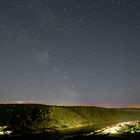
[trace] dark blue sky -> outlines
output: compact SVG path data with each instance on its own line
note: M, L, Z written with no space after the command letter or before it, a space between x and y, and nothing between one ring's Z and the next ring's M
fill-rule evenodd
M23 100L27 102L31 100L34 102L44 102L49 104L74 105L89 105L120 106L140 105L140 21L140 0L0 0L0 102L11 102Z

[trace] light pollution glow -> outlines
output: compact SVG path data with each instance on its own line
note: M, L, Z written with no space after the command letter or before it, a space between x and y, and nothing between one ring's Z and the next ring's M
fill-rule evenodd
M95 106L109 108L140 108L140 105L136 104L138 105L131 104L133 105L127 104L129 105L116 105L112 103L112 104L107 103L97 104L87 103L83 104L76 102L78 103L69 103L65 104L61 103L63 104L60 103L56 104L50 103L45 100L33 100L29 99L31 100L8 100L0 101L0 104L36 104L51 105L66 106Z

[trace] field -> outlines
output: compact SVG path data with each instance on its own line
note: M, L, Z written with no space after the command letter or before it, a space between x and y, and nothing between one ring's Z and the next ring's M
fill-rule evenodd
M64 139L81 139L79 140L86 139L122 139L135 139L139 138L140 140L139 134L124 135L118 136L110 136L104 135L100 136L90 135L91 136L85 135L81 135L84 134L89 134L88 133L96 131L96 130L122 122L140 120L140 109L122 108L124 109L107 108L83 106L51 106L47 105L29 104L1 104L0 107L0 127L5 126L7 127L3 130L5 131L9 131L13 132L9 135L1 135L0 138L3 139L26 139L24 138L43 139L55 140Z

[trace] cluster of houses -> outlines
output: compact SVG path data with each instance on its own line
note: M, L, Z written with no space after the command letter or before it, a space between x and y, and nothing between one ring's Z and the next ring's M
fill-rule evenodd
M140 121L128 121L130 122L126 122L118 123L118 124L113 126L109 126L105 128L103 128L101 129L96 131L96 134L116 134L131 133L140 133Z
M7 131L7 126L0 126L0 135L9 135L13 132L8 130Z

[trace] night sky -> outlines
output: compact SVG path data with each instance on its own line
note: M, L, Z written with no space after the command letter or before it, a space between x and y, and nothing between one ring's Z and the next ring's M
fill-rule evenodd
M90 105L123 107L126 106L135 106L140 104L140 0L0 0L0 102L16 102L20 103L25 102L31 102L62 105Z

